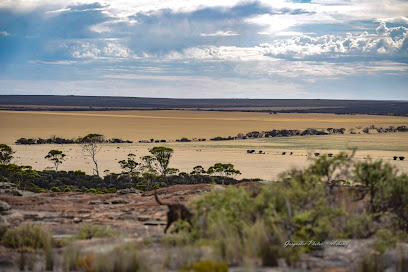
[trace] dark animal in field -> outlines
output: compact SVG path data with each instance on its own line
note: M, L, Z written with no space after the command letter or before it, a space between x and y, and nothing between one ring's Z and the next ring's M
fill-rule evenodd
M329 152L328 157L333 157L333 155L334 154L330 153Z
M320 154L321 153L314 153L314 154L317 158Z
M405 158L406 157L399 157L399 158L402 162Z
M185 205L178 203L174 203L172 204L168 203L164 203L160 201L157 195L157 193L155 190L154 194L156 202L160 205L167 205L169 209L167 213L167 224L164 233L166 233L168 229L174 221L183 220L187 221L190 225L190 229L192 226L192 222L191 220L193 216L193 213L189 211L189 210Z
M398 160L396 159L399 157L395 156L393 158L394 160Z
M282 155L285 155L286 153L287 152L282 152Z

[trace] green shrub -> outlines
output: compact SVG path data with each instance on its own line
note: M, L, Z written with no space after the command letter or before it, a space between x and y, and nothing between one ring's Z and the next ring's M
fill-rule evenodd
M394 219L396 229L402 229L408 232L408 176L405 174L398 175L397 170L389 164L381 161L372 161L370 159L364 162L359 162L355 164L354 179L356 183L364 185L368 187L370 196L370 206L372 212L384 212L391 211L397 215Z
M93 188L89 188L91 189L87 189L86 192L86 193L90 193L97 194L97 190Z
M118 190L115 188L109 188L108 191L108 193L116 193Z
M376 239L375 248L376 250L382 253L386 251L389 247L392 247L396 245L397 240L396 238L390 230L382 229L376 232Z
M88 225L84 224L86 225L82 225L79 232L76 236L79 239L104 238L102 237L112 237L116 235L114 231L113 232L109 226L101 225Z
M67 186L64 190L64 192L72 192L72 190L68 187Z
M52 187L51 190L53 192L61 192L60 188L56 187Z
M4 234L1 240L1 244L7 247L14 248L24 248L24 247L36 249L45 249L51 246L52 236L51 232L42 228L41 226L37 225L23 225L12 229L8 229Z

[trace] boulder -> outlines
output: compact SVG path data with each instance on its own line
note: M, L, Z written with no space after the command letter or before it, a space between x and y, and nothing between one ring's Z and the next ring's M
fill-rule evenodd
M9 204L5 202L0 200L0 214L3 214L12 208L10 206Z

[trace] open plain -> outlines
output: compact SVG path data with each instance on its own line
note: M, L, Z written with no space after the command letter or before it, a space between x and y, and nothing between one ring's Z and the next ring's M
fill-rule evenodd
M165 111L61 112L0 111L0 125L2 129L0 142L11 145L16 152L14 162L23 165L32 165L35 170L42 170L53 165L43 157L50 149L61 149L67 156L60 170L82 170L90 174L92 173L92 161L84 156L79 145L33 145L25 146L12 144L19 138L47 138L54 135L64 138L73 138L92 133L100 133L109 138L118 138L135 141L131 144L104 144L97 158L101 171L107 170L111 173L120 173L118 161L126 159L127 154L134 153L137 157L147 155L150 148L159 145L169 146L175 150L170 166L189 173L195 165L202 165L205 169L217 162L234 164L242 173L241 178L260 178L272 181L280 173L294 167L303 167L309 164L313 153L335 153L357 148L356 158L362 160L367 158L380 159L390 162L403 172L408 172L408 161L394 161L393 156L403 156L408 158L408 133L385 133L379 134L372 130L367 134L362 133L360 129L371 125L386 127L408 125L407 117L360 115L308 114L284 113L274 114L246 112L226 112L182 111ZM283 137L225 141L209 141L209 138L220 136L235 136L239 133L277 129L304 129L309 128L324 129L329 128L354 128L359 134ZM174 142L182 137L192 138L207 138L206 142ZM139 140L148 140L150 139L165 139L167 143L138 143ZM247 154L247 149L252 149L266 154Z

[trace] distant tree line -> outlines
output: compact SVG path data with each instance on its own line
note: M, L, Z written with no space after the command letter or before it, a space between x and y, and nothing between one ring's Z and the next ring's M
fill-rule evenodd
M309 128L304 130L292 129L286 129L278 130L280 129L275 129L268 131L253 131L245 134L241 133L234 137L233 136L223 137L217 136L209 140L214 141L232 140L241 139L254 139L258 138L281 137L303 136L316 135L345 134L347 130L344 128L327 128L326 130L322 129L320 130ZM379 133L402 132L408 132L408 128L405 126L399 126L397 127L391 126L387 128L379 127L372 125L361 130L363 132L368 134L370 129L375 129ZM356 134L355 129L349 129L349 134Z
M246 133L247 134L240 133L236 136L229 136L225 137L219 136L210 139L210 141L221 141L243 139L270 138L268 137L287 137L300 136L319 135L342 134L346 134L346 128L335 128L319 129L309 128L304 130L294 129L275 129L268 131L254 131ZM66 139L59 137L53 136L47 139L37 138L20 138L14 143L23 145L42 144L81 144L81 141L86 137L80 137L76 139ZM376 127L375 124L362 129L362 132L368 134L371 130L375 130L379 133L408 132L408 127L402 126ZM104 139L99 143L133 143L131 140L124 140L117 138L113 138L111 139ZM202 138L196 138L190 139L183 137L175 141L177 142L198 142L205 141L208 139ZM164 139L158 140L153 138L149 140L139 140L138 143L165 143L170 141ZM350 128L347 134L357 134L354 128Z
M81 142L84 137L75 138L71 139L67 139L55 136L51 136L51 137L47 139L39 138L21 138L19 139L14 143L24 145L43 144L76 144L81 143ZM104 138L103 143L133 143L132 141L128 140L124 140L117 138L113 138L111 139L105 139Z
M210 138L210 141L222 141L242 139L255 139L259 138L280 137L306 136L315 135L346 134L347 130L346 128L335 128L319 129L309 128L304 130L294 129L275 129L268 131L254 131L246 133L247 134L240 133L236 136L229 136L225 137L219 136L212 138ZM397 127L391 126L387 128L379 127L372 125L362 129L362 133L369 133L370 129L376 130L379 133L404 132L408 132L408 128L405 126L399 126ZM182 139L177 139L176 142L189 142L206 141L205 137L197 139L198 138L189 139L185 137L180 138ZM149 143L168 142L165 140L156 140L152 139L149 141L139 141L139 143ZM350 128L348 131L348 134L357 134L354 128Z

